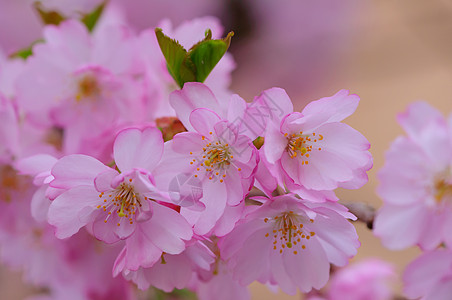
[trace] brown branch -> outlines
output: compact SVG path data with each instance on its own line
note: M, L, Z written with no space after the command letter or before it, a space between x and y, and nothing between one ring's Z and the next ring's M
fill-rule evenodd
M369 229L373 229L373 225L376 209L370 205L362 202L342 202L341 200L341 204L347 207L351 213L355 215L358 219L357 221L359 221L365 223Z

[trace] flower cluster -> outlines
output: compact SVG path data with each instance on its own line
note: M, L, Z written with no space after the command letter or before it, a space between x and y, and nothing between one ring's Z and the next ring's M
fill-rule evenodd
M452 130L450 120L445 119L441 113L424 102L415 102L408 107L407 111L399 115L398 120L408 135L399 137L393 142L386 156L386 163L379 173L380 183L378 191L385 203L376 216L374 232L382 241L385 246L390 249L402 249L416 245L426 252L407 267L404 277L406 295L411 298L434 299L449 299L452 291L452 268L451 259L452 235L449 230L452 225Z
M32 54L25 60L0 57L0 235L1 259L9 265L23 269L29 281L48 290L52 299L108 299L134 299L133 281L142 291L154 287L167 292L185 288L195 291L201 299L249 299L247 286L255 281L280 287L285 292L291 294L322 288L328 281L331 264L342 267L355 255L360 244L354 226L348 221L356 218L338 203L334 191L337 187L355 189L368 182L366 172L373 166L368 141L359 132L342 122L356 110L360 98L345 90L310 103L300 112L294 112L292 102L284 90L277 88L266 90L249 103L229 90L230 74L235 66L230 55L224 55L205 82L185 82L180 90L176 86L153 29L136 34L121 17L107 10L92 31L75 18L44 27L43 39L32 47ZM211 29L212 38L218 38L223 31L217 19L208 17L191 21L174 28L166 21L161 24L163 32L176 39L186 50L203 39L205 30ZM449 193L445 183L442 191L440 197Z

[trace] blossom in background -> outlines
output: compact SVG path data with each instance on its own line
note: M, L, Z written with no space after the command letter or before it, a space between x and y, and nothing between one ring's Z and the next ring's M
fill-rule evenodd
M367 260L352 264L342 269L337 270L329 283L327 300L339 300L343 299L356 300L389 300L393 298L393 293L391 285L391 281L395 279L396 275L393 266L386 262L378 259L367 259Z
M404 293L409 299L436 300L448 300L452 294L452 251L448 249L437 249L433 251L426 252L408 265L403 275L404 289Z
M294 295L298 287L302 292L308 292L313 288L319 289L325 285L329 277L330 263L340 266L346 265L349 258L355 255L360 244L354 227L347 219L355 216L333 207L341 205L322 206L321 204L311 205L291 194L267 199L261 207L250 207L244 218L231 233L218 241L222 258L226 260L233 274L233 278L243 285L247 285L257 280L263 283L277 284L284 292Z
M450 231L452 224L452 134L450 125L438 111L424 102L416 102L408 107L407 111L398 117L399 122L409 135L399 137L394 141L386 155L386 161L379 173L380 184L378 192L384 202L383 207L378 211L374 225L374 232L382 241L385 246L391 249L402 249L418 244L422 249L433 250L443 242L450 248L452 244L452 235Z
M138 70L135 63L136 51L134 37L126 27L113 25L103 27L91 35L83 24L74 20L68 20L58 26L47 26L44 30L44 43L38 43L33 48L33 55L28 59L24 70L17 80L17 100L27 119L36 125L45 128L56 127L64 130L63 146L66 153L95 153L99 155L98 151L103 150L111 139L106 133L112 134L120 124L143 121L140 113L143 109L141 83L133 78Z

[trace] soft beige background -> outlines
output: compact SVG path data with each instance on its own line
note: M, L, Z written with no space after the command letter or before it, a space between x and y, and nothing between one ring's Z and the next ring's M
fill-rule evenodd
M338 191L341 198L353 201L364 201L378 207L382 204L374 192L378 183L376 174L384 161L384 153L394 138L403 132L395 121L396 114L404 110L409 103L415 100L424 99L445 113L452 112L452 2L448 0L381 0L369 1L363 0L366 4L355 13L346 28L340 29L350 33L347 43L337 48L338 59L331 72L320 85L299 95L290 94L299 110L308 101L333 94L344 87L361 96L361 103L356 113L346 122L360 131L368 138L372 145L371 151L374 157L374 168L369 174L369 183L359 191ZM357 229L362 245L355 260L360 260L367 257L379 257L394 263L400 273L408 262L418 255L419 251L415 249L397 252L392 252L383 248L380 243L364 225L357 224ZM20 284L20 274L3 270L0 274L0 299L10 300L23 299L28 290ZM234 90L249 100L261 90L271 86L247 86L246 82L253 74L253 67L246 65L247 61L237 57L240 66L234 75ZM273 294L259 284L252 284L253 300L282 299L301 299L300 294L293 297L281 294ZM400 282L396 287L400 292Z

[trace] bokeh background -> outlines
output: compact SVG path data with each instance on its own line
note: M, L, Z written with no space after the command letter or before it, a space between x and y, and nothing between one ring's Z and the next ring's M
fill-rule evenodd
M249 100L265 89L275 86L285 88L299 111L309 101L333 94L344 87L362 98L359 108L346 122L364 134L372 144L371 152L374 158L374 167L369 174L369 183L358 191L338 191L340 198L349 201L363 201L377 208L382 204L375 192L378 182L376 174L384 162L384 154L394 138L403 132L394 119L398 113L403 111L410 102L423 99L447 114L452 110L452 0L283 0L219 0L215 1L199 0L184 1L170 0L161 1L149 0L111 0L125 9L132 25L138 30L157 25L160 19L167 17L177 24L198 16L213 15L221 19L227 31L234 30L236 34L230 49L237 63L237 68L233 74L232 90ZM40 36L42 25L26 0L0 0L0 47L8 53L26 46ZM395 252L386 250L364 225L359 222L356 226L362 245L354 262L370 257L377 257L393 262L399 275L407 263L420 253L417 249ZM33 289L20 283L21 274L0 267L0 298L7 300L24 299ZM301 299L302 295L292 296L271 293L264 285L252 284L252 300L281 299ZM401 292L401 282L394 282L396 292Z

